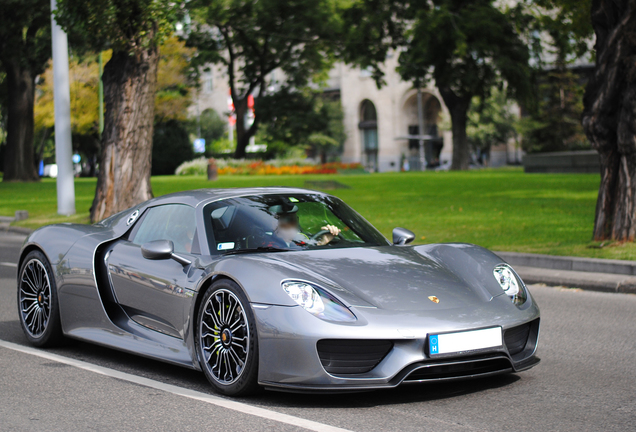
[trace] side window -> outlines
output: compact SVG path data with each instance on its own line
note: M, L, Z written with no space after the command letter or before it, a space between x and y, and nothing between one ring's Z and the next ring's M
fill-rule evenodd
M171 240L174 244L174 251L180 253L191 253L196 229L195 209L187 205L173 204L150 208L142 221L140 221L141 225L131 241L136 244L141 245L147 242L158 240Z

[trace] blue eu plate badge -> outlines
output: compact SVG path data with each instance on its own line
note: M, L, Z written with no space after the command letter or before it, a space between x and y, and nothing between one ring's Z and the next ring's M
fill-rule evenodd
M430 354L439 354L438 337L435 335L434 335L429 338L430 350Z

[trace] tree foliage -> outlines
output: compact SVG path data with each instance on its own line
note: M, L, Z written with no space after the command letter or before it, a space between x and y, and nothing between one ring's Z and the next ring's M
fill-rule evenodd
M181 163L193 159L194 155L193 148L188 136L186 128L183 122L173 119L155 124L153 140L152 165L152 175L169 175L174 174L176 169Z
M331 99L328 95L323 95L318 91L307 88L300 90L285 88L274 94L265 96L258 100L257 109L263 113L262 122L263 130L259 137L269 143L279 152L289 147L300 146L308 150L312 156L319 157L324 161L331 155L341 149L346 138L343 122L343 113L340 101ZM282 142L284 145L276 145Z
M89 134L97 132L98 92L99 75L97 59L95 55L80 57L72 55L69 61L69 81L71 108L71 126L73 134ZM53 128L55 123L54 112L54 98L52 62L49 62L45 71L39 78L36 90L35 119L35 125L36 133L40 133L42 129Z
M584 87L582 83L583 79L575 74L572 70L564 68L552 68L542 74L538 80L537 91L537 104L528 116L522 118L519 124L522 137L522 148L529 153L582 150L591 148L581 124L581 118L583 111L583 99Z
M185 42L174 36L165 40L159 47L160 56L157 75L157 91L155 101L155 117L157 121L162 122L173 120L186 121L188 116L188 108L192 103L192 94L195 83L192 78L190 62L196 50L185 46Z
M180 3L161 0L57 0L56 21L69 32L76 47L80 45L91 51L101 51L110 49L116 52L133 52L155 47L173 32L173 24L181 15Z
M202 111L197 119L190 122L190 133L195 136L199 136L205 140L206 151L205 153L207 157L211 157L218 153L229 151L233 151L235 147L234 143L230 143L226 137L227 120L223 118L211 107Z
M50 5L50 0L1 0L0 5L0 14L2 18L2 26L0 26L0 58L3 68L9 67L7 63L18 61L22 67L33 71L34 76L42 73L51 54Z
M543 38L541 50L546 50L550 56L555 57L557 61L570 62L584 57L590 53L590 41L594 33L592 26L591 15L592 0L526 0L528 10L535 20L532 26L536 31L546 33L550 38ZM541 56L542 52L537 53Z
M483 156L488 157L493 146L506 144L512 139L516 139L517 135L516 125L518 118L515 112L515 108L518 110L506 95L505 91L497 89L493 89L488 98L482 100L478 97L474 97L468 115L467 133L469 144L475 152Z
M193 21L192 30L188 37L188 44L198 48L197 63L202 67L209 62L221 64L226 68L231 94L237 114L237 140L236 157L244 157L248 141L256 133L262 115L257 109L253 124L247 128L242 120L247 112L247 98L252 94L257 98L264 96L267 91L269 74L276 70L281 71L288 86L296 88L304 87L310 81L323 78L333 63L335 42L334 37L339 31L340 22L337 17L335 0L317 0L309 2L298 0L194 0L188 4Z

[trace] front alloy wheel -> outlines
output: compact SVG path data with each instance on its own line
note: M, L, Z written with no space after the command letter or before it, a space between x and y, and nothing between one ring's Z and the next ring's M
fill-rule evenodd
M31 251L24 260L20 270L18 281L18 305L21 325L28 340L36 346L50 346L62 341L62 332L60 322L56 288L50 264L44 255L39 251Z
M244 395L256 389L257 370L257 354L256 331L253 317L246 298L238 286L230 280L222 280L212 285L205 294L198 314L197 345L202 368L211 384L221 393L231 395Z

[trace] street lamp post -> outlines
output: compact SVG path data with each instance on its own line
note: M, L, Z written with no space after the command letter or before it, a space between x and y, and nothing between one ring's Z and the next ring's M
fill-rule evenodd
M426 165L425 157L424 138L424 126L425 128L424 119L422 93L420 85L418 83L417 90L417 99L418 121L419 148L420 170L424 172Z
M72 155L71 132L70 96L69 75L68 43L66 34L56 22L53 13L56 9L56 0L51 0L52 48L54 84L55 136L56 162L58 170L56 182L57 190L58 214L67 215L75 214L75 199Z

